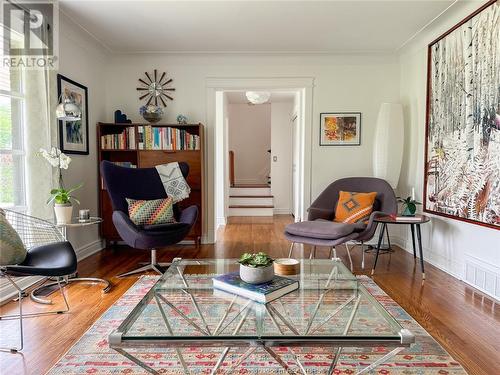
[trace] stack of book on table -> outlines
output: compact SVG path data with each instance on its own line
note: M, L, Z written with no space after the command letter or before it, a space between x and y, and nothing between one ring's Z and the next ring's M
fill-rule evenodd
M299 281L294 280L279 276L275 276L270 282L259 284L250 284L243 281L239 276L239 271L227 274L218 276L212 279L214 288L220 290L241 296L255 301L261 303L267 303L279 298L299 288Z

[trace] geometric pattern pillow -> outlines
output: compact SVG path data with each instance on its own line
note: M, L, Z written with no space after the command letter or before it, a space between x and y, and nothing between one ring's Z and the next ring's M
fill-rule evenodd
M0 209L0 265L14 265L22 263L26 259L27 252L21 239L17 233L5 217L5 212Z
M128 205L128 210L129 216L132 222L137 225L151 225L158 224L175 223L173 208L173 201L170 197L165 199L147 200L138 200L126 198Z
M334 221L345 223L355 223L367 221L373 210L373 206L377 193L377 192L362 193L356 192L351 192L339 191L339 197L335 213Z

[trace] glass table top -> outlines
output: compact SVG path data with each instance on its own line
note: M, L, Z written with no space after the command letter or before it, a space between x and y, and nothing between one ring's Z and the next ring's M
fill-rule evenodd
M150 340L157 342L201 342L237 340L243 341L276 340L283 342L298 342L363 340L367 342L401 341L402 327L366 289L340 260L300 260L300 274L288 277L299 281L299 289L267 304L263 304L213 288L212 278L217 275L238 271L239 265L235 259L201 260L176 260L138 304L114 333L110 337L110 344L116 343L116 336L122 342L146 342Z

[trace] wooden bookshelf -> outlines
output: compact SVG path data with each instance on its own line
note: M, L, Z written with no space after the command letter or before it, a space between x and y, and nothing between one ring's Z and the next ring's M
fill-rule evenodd
M203 159L204 149L204 129L202 124L189 124L185 125L173 124L156 124L140 123L124 124L104 123L98 122L97 130L98 163L104 160L113 162L130 163L140 168L146 168L170 162L185 162L189 164L190 169L187 181L191 189L190 197L178 203L181 209L193 205L197 205L199 210L198 220L186 239L195 241L199 245L202 236L204 203L203 198L204 176L204 163ZM139 127L149 125L153 127L173 128L186 131L191 134L199 136L199 150L162 150L138 149L139 136L138 131ZM112 209L111 202L100 174L100 168L98 168L99 174L99 215L104 219L101 228L101 235L108 243L122 240L121 239L112 221ZM127 128L132 128L135 136L135 149L102 149L101 136L121 133Z

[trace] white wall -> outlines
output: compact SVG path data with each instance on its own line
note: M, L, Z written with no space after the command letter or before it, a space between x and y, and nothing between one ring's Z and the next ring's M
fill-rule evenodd
M73 214L77 214L78 208L89 208L92 215L98 215L97 164L96 141L96 123L103 120L106 116L105 100L106 96L105 89L106 70L109 56L103 48L85 32L76 26L61 13L60 20L60 50L59 73L77 82L82 84L88 88L89 122L89 155L71 155L72 161L69 170L64 172L65 185L72 186L84 182L83 188L74 193L82 205L75 205ZM102 248L97 226L69 229L68 235L80 258Z
M271 104L254 105L231 103L228 106L228 130L229 150L234 151L235 166L235 184L266 184L270 169L270 155L267 151L271 148Z
M423 195L424 151L425 131L427 60L427 45L457 23L481 6L480 2L467 3L459 2L428 29L404 49L400 59L400 82L401 100L404 106L406 143L401 178L400 176L399 190L401 194L408 193L414 185L418 200L422 201ZM437 266L459 278L466 278L466 263L474 264L482 269L474 272L469 270L467 280L473 283L476 278L480 285L475 284L500 299L500 231L437 216L433 216L432 223L423 227L424 258ZM411 251L411 239L407 232L398 233L396 228L393 232L401 244Z
M206 84L208 78L314 77L313 98L313 116L305 121L312 121L312 143L311 182L313 199L333 180L348 176L364 176L372 174L370 162L375 123L380 103L399 100L399 64L397 56L332 55L328 56L318 55L303 56L281 55L237 55L149 54L114 55L109 62L110 67L106 79L106 116L102 120L111 121L114 110L121 109L133 120L141 121L138 111L140 104L136 88L137 79L152 69L166 70L176 88L175 99L167 108L165 122L174 121L179 112L187 115L191 122L201 121L206 127L206 169L208 194L205 221L207 230L205 239L213 238L215 228L213 194L213 160L214 124L207 123ZM319 121L320 113L330 111L362 111L362 146L342 147L319 147Z
M291 213L292 175L292 135L291 118L294 106L293 102L284 102L282 103L271 103L271 191L274 198L273 202L275 214L287 214ZM273 161L276 156L277 160Z

